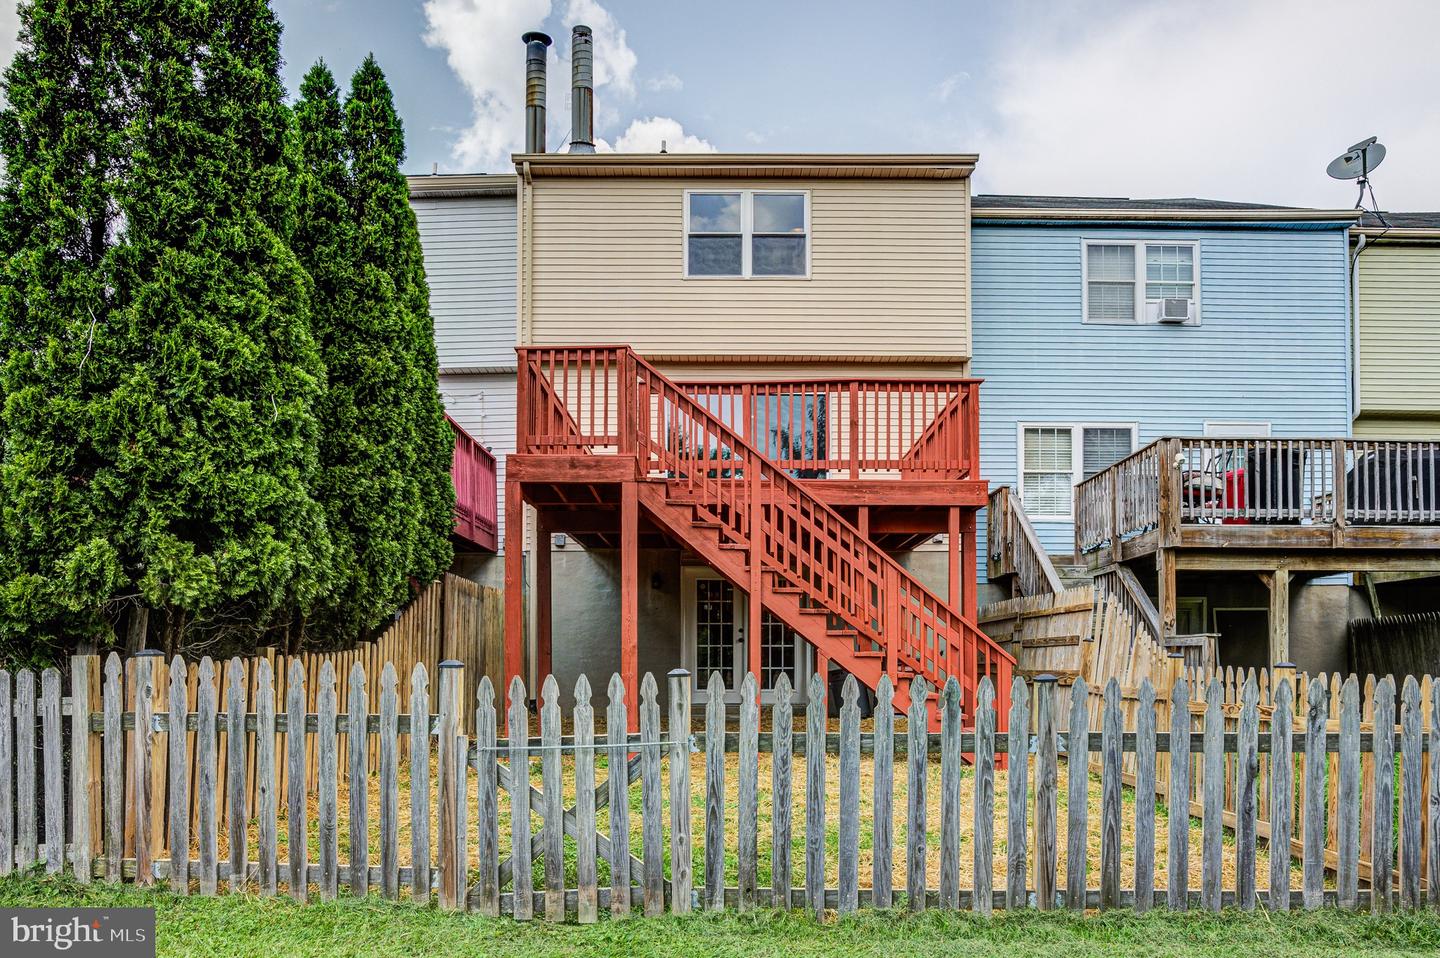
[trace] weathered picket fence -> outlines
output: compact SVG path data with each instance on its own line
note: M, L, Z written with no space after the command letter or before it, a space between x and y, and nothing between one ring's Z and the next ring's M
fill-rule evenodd
M234 694L221 710L213 662L197 666L198 708L189 710L187 666L172 661L169 709L153 709L156 654L139 654L128 671L110 657L99 712L91 708L88 667L72 666L68 698L57 670L32 672L0 673L0 872L42 861L50 873L71 867L79 880L166 882L178 893L258 892L383 894L488 914L594 921L602 908L613 912L802 906L817 913L876 908L1145 908L1440 907L1440 884L1422 882L1423 865L1440 875L1440 693L1407 678L1398 698L1391 678L1375 682L1367 730L1356 680L1346 680L1332 730L1329 687L1318 679L1297 690L1281 675L1265 715L1255 678L1246 677L1233 730L1228 726L1221 678L1204 682L1204 714L1194 715L1186 677L1175 681L1163 709L1148 678L1128 708L1117 681L1107 682L1095 720L1084 681L1063 692L1050 678L1014 681L1007 733L997 732L993 686L979 685L973 729L963 729L959 685L914 695L907 716L892 713L893 688L882 682L873 719L863 722L854 679L845 683L837 733L828 730L824 682L812 680L801 725L783 679L765 727L754 677L742 684L737 725L727 716L721 679L712 676L699 741L692 735L691 678L682 670L668 676L665 721L654 676L643 680L635 734L622 682L612 677L601 737L589 683L579 679L567 734L553 677L542 685L537 719L517 678L505 707L486 678L471 705L462 703L463 667L443 662L432 714L428 671L415 666L403 714L397 671L384 666L377 712L372 711L363 666L352 666L343 711L333 666L322 666L313 713L298 662L281 701L267 662L260 662L253 712ZM1202 828L1198 883L1191 890L1190 815L1169 815L1159 837L1155 801L1121 801L1126 777L1140 796L1189 792L1198 771ZM1292 890L1290 856L1276 855L1261 875L1257 818L1262 805L1279 849L1298 836L1303 880ZM760 880L761 755L769 754L769 883ZM150 810L158 802L188 809L194 793L199 815L171 814L167 835L152 834ZM1358 874L1362 808L1368 810L1371 881ZM1327 817L1340 834L1334 881L1326 881ZM1090 819L1091 759L1099 765L1099 820ZM1225 851L1227 789L1233 789L1233 843ZM252 761L259 786L253 804L241 793ZM927 799L938 776L938 843ZM321 758L312 777L304 761L311 742ZM1090 882L1090 850L1098 844L1098 886ZM703 774L692 774L691 749L704 750ZM160 751L172 755L166 777L154 774ZM473 707L475 737L464 734L462 713ZM1268 788L1260 787L1260 756L1270 760ZM868 888L861 875L862 848L869 853ZM179 760L194 737L195 765ZM894 869L903 830L903 878ZM379 750L378 777L370 771L370 749ZM341 815L349 825L342 862ZM942 731L929 733L932 708ZM861 815L867 771L868 815Z

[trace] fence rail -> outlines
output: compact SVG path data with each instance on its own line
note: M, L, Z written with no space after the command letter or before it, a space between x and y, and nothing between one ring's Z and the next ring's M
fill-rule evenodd
M1267 524L1321 526L1354 525L1440 525L1440 441L1385 441L1335 438L1245 438L1181 437L1159 439L1076 486L1076 552L1089 553L1116 540L1185 524Z
M858 686L846 680L836 734L825 719L825 684L816 677L798 728L791 688L782 680L764 730L754 676L745 678L737 722L724 710L724 684L714 675L699 736L695 734L688 673L670 673L664 713L658 683L648 674L632 707L617 676L610 681L602 729L589 682L579 679L570 716L562 716L554 677L543 683L537 717L518 677L502 703L487 678L462 702L463 667L442 663L432 699L429 670L417 663L407 682L387 663L377 703L366 694L366 670L357 663L343 681L329 662L321 669L315 711L306 706L304 670L295 662L282 700L267 661L260 662L254 711L217 695L217 665L206 659L194 669L199 707L188 709L186 664L171 662L169 695L154 709L157 654L140 654L129 671L112 655L96 711L89 662L72 663L68 700L58 669L0 675L0 872L41 862L50 873L72 868L79 880L166 882L179 894L254 891L295 897L378 894L489 914L593 922L602 908L615 912L800 906L817 913L875 907L974 909L1302 907L1440 908L1440 883L1424 881L1440 850L1440 685L1388 679L1362 685L1278 677L1268 697L1254 674L1235 685L1238 703L1229 702L1225 676L1175 675L1128 690L1112 678L1098 697L1080 681L1066 690L1051 678L1013 680L1008 733L996 731L995 689L987 677L977 685L974 731L962 731L962 689L952 678L936 695L918 679L905 716L895 716L890 680L880 683L873 722L862 723ZM1193 793L1202 833L1193 853L1190 814L1159 816L1156 801L1122 799L1126 784L1139 796ZM189 808L192 792L199 798L196 818L172 813L165 831L150 827L152 807ZM176 754L193 734L197 761L161 768L157 755ZM1274 846L1300 852L1298 888L1288 853L1262 861L1264 831ZM252 759L263 786L250 802L240 792ZM603 729L625 729L631 707L638 709L639 734L597 735ZM1098 819L1090 819L1092 768L1098 778ZM321 757L314 771L303 760L312 739ZM690 813L702 790L704 815L696 828ZM473 711L475 735L464 734L461 714ZM1333 863L1326 854L1330 826L1338 836ZM1358 868L1363 841L1371 873Z

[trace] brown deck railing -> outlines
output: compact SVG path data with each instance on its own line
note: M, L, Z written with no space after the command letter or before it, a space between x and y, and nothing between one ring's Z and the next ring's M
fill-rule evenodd
M1083 554L1160 527L1203 524L1344 525L1440 525L1440 441L1386 441L1336 438L1241 438L1177 437L1159 439L1076 486L1076 549Z
M1042 545L1032 524L1009 486L999 486L990 492L988 503L987 540L988 578L995 579L1014 574L1021 596L1031 596L1060 593L1066 590L1051 559Z

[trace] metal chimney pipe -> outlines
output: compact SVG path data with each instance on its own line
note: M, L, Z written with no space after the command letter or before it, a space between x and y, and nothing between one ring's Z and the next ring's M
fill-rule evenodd
M525 153L544 153L546 149L546 71L547 49L552 43L551 38L543 32L531 31L521 37L526 46L526 128Z
M572 70L571 112L572 124L569 153L594 153L593 128L593 46L591 29L584 25L573 26L571 50Z

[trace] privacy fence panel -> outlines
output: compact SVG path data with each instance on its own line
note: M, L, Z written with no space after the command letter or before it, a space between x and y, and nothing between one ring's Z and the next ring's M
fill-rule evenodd
M1008 732L997 732L996 691L987 677L967 704L959 683L910 685L907 714L892 713L895 689L882 682L877 716L862 717L857 683L843 683L836 721L828 720L825 684L812 682L803 717L786 682L764 703L753 675L729 691L719 676L708 676L705 714L691 715L692 677L683 672L641 682L639 702L626 702L623 682L578 680L569 711L553 676L534 695L516 678L502 696L487 675L471 683L465 665L319 660L313 674L296 658L280 677L269 660L189 663L145 652L129 660L77 657L62 671L0 673L0 873L31 867L93 879L165 885L180 894L283 893L300 900L375 895L523 919L596 921L599 914L802 906L820 916L877 907L966 910L1077 908L1440 908L1440 690L1432 680L1295 675L1292 670L1200 673L1175 664L1167 675L1109 679L1100 689L1043 675L1010 688Z

